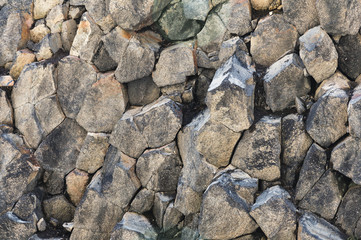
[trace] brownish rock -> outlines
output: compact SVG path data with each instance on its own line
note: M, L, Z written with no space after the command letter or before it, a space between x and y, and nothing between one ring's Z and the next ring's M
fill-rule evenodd
M85 172L78 169L76 169L72 171L66 176L66 184L67 192L69 195L70 199L76 207L79 203L84 193L89 180L89 174Z

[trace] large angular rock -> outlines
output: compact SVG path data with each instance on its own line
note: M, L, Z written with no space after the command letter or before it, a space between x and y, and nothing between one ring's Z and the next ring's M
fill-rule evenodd
M58 52L62 47L61 37L59 33L55 33L53 34L49 34L44 37L38 44L36 44L34 49L37 60L37 61L46 60L52 58L54 54Z
M280 173L281 137L281 118L265 116L258 121L252 130L246 130L237 146L234 154L232 158L232 165L236 166L247 173L252 177L268 181L272 181L280 178Z
M113 204L119 207L124 208L128 205L135 195L137 191L141 186L141 184L135 172L135 168L136 160L127 156L115 148L114 147L110 147L107 153L104 164L103 176L102 183L102 191L105 197Z
M319 25L319 21L316 6L316 0L282 0L283 9L283 13L285 17L285 20L289 22L295 26L300 34L304 34L307 30Z
M213 7L210 0L183 0L182 2L183 4L184 14L187 19L197 20L204 21L206 20L208 13L212 8Z
M160 94L160 90L159 88L154 82L151 76L149 76L144 78L130 82L127 86L128 96L130 105L136 105L140 106L148 104L154 101L158 98Z
M76 164L76 168L87 172L91 174L95 173L99 168L103 166L104 159L109 145L108 141L109 137L107 134L99 133L88 133L84 141L84 145L81 148Z
M151 210L153 206L155 193L154 191L143 188L143 189L139 191L135 197L132 202L129 210L133 212L135 212L141 214L143 213Z
M31 63L34 62L36 57L35 56L32 52L26 49L25 50L21 50L17 52L15 57L14 59L14 63L11 68L10 70L10 74L12 77L12 78L16 80L20 75L25 66L26 65Z
M245 35L253 30L251 24L252 16L252 12L251 5L249 0L245 0L241 1L237 0L230 0L221 5L217 12L217 13L227 29L231 34L235 34L241 36Z
M67 192L72 203L76 206L78 205L81 199L82 198L86 188L89 181L89 177L88 173L77 169L75 169L68 174L65 179Z
M317 83L321 82L335 73L338 63L338 54L330 36L319 26L317 26L309 30L303 35L299 38L300 44L300 56L309 74L314 78Z
M352 79L356 79L361 73L361 61L358 57L361 53L361 37L360 33L355 35L347 35L340 38L339 42L336 47L339 55L339 69L345 74Z
M176 45L169 47L162 51L158 62L156 66L156 70L152 73L153 80L157 85L159 87L163 87L168 85L172 85L182 83L186 81L187 77L195 74L196 69L193 50L191 43L181 43ZM177 62L177 64L173 63Z
M166 9L159 19L158 23L163 34L167 38L174 41L177 40L185 40L194 37L202 28L201 22L194 20L186 18L186 10L183 6L183 2L178 1L166 8Z
M359 239L361 236L356 229L360 223L361 211L361 201L360 197L361 191L361 186L351 186L343 198L340 206L337 213L336 218L337 219L336 223L342 227L346 232L350 236L354 236Z
M159 228L163 228L164 217L166 210L170 204L171 203L174 201L174 195L173 193L161 192L157 192L155 195L154 199L154 203L152 211L153 215L154 215L155 221Z
M297 183L296 187L295 200L302 200L305 196L322 176L326 170L327 156L326 151L315 143L311 145L308 151L299 174L299 179Z
M40 163L43 168L47 171L55 172L64 177L68 173L75 168L77 158L79 154L80 150L83 145L87 132L81 127L73 120L65 119L59 126L50 133L40 145L36 151L35 155L37 159Z
M273 64L269 67L264 78L264 87L266 95L266 102L273 112L280 111L292 106L295 102L295 98L300 97L306 95L311 89L310 82L304 75L304 66L301 60L297 54L289 54L279 60Z
M327 170L317 182L313 185L311 189L304 197L300 202L298 206L302 208L318 214L322 217L329 220L333 219L336 213L343 196L343 192L338 181L336 174L330 170Z
M76 118L77 122L89 132L108 132L112 131L114 126L122 115L127 105L128 99L125 87L116 80L113 74L103 76L100 80L93 84L86 94L83 104Z
M35 20L43 18L45 18L49 11L57 5L63 3L63 0L35 0L34 3L34 18Z
M143 45L140 41L135 38L131 38L128 43L123 53L120 57L118 62L118 66L115 72L116 79L121 83L125 83L130 82L137 79L145 77L151 74L153 70L155 62L155 55L153 50L147 45Z
M51 33L58 33L62 31L62 25L64 21L67 17L67 13L68 9L65 4L64 6L59 4L60 5L57 5L50 10L45 20L46 20L46 25L48 26L51 31Z
M359 20L361 16L361 2L352 0L347 1L327 0L316 0L316 6L320 23L323 28L328 33L335 35L355 35L359 31L361 24Z
M325 220L311 213L306 212L299 220L298 232L297 237L300 240L330 240L328 239L337 240L346 240L347 238L345 234L344 234L337 228Z
M349 126L348 128L350 135L356 138L361 138L361 122L359 121L361 112L361 87L359 86L353 90L353 94L350 101L349 102L347 111L348 113L348 118Z
M99 47L96 53L93 57L93 59L92 61L97 68L100 72L107 72L116 69L118 65L117 62L114 61L107 50L102 40L99 45Z
M88 13L84 13L79 24L78 25L78 29L73 41L70 51L70 55L74 56L79 57L84 60L90 62L95 54L98 48L103 33L99 27L89 15Z
M35 232L37 232L36 224L36 220L34 219L27 221L22 220L16 216L16 215L11 212L8 212L0 216L0 232L1 238L6 239L11 239L18 240L27 239L32 236Z
M244 61L239 60L235 54L219 69L217 71L208 89L206 103L209 109L210 109L211 119L226 126L228 128L235 132L240 132L248 128L252 125L254 117L253 115L254 107L254 97L255 83L253 79L254 68L248 55Z
M297 225L296 221L297 217L296 208L290 200L291 197L288 192L283 189L278 185L268 189L261 194L257 199L256 203L252 207L250 214L255 220L262 230L266 235L270 239L296 239L295 232Z
M45 200L43 202L44 213L48 221L51 218L57 219L59 222L59 224L63 224L65 222L71 222L74 216L75 207L66 199L64 195L58 195Z
M205 157L207 161L215 166L219 167L223 167L228 165L234 148L238 141L242 133L235 132L231 130L222 124L213 122L210 119L210 110L206 110L202 113L202 117L199 121L197 126L195 130L195 146L197 151Z
M114 21L112 17L107 9L107 5L109 1L98 0L95 0L91 1L85 1L84 4L89 14L93 19L105 33L109 32L115 25Z
M137 31L144 27L148 26L157 21L163 10L172 0L156 1L158 0L142 1L122 0L109 0L109 11L117 25L124 29Z
M36 216L37 220L43 217L43 213L41 204L42 198L43 193L39 191L36 189L35 191L27 194L23 195L15 205L12 210L12 214L13 213L18 217L23 220L28 220Z
M334 88L345 90L346 92L350 90L353 85L353 83L339 71L335 71L337 72L331 76L331 77L323 81L322 82L318 87L315 93L314 99L317 101L320 97L330 90L336 89ZM355 90L356 92L356 87Z
M79 112L82 106L88 90L91 89L91 85L95 83L97 79L95 69L91 65L87 63L83 60L73 57L69 56L64 58L59 62L57 80L58 78L58 83L57 90L59 101L66 116L70 118L75 118Z
M117 27L114 29L109 33L102 37L102 41L104 44L106 50L111 58L117 63L121 60L122 56L126 50L127 47L131 38L132 38L132 35L119 27Z
M148 150L143 153L138 159L136 165L136 173L141 183L145 188L159 192L166 192L175 191L177 187L178 179L180 172L182 168L181 166L182 164L178 154L178 150L174 142L163 147L156 149Z
M50 34L50 29L43 23L37 25L32 29L30 31L30 39L35 43L37 43L41 41L46 35Z
M215 178L213 182L209 186L203 195L202 205L200 214L199 231L201 237L207 239L229 239L254 232L258 227L258 226L249 214L250 208L254 201L247 201L248 195L253 195L258 187L258 180L250 177L246 174L236 169L235 171L228 171Z
M11 125L13 124L13 112L12 107L9 100L6 95L6 92L2 90L0 90L0 124L4 124Z
M260 20L255 30L252 35L251 40L251 47L250 52L253 57L254 61L260 65L269 66L286 54L290 52L293 52L297 42L298 34L296 28L292 25L286 22L283 16L279 14L276 14Z
M303 160L305 157L309 148L313 142L309 135L306 133L305 126L302 115L291 114L287 116L282 119L282 148L283 152L282 159L282 175L286 185L294 186L296 179L297 174L301 167Z
M147 105L141 109L136 109L126 112L116 125L110 138L110 144L115 146L126 154L132 157L139 157L144 150L148 147L151 148L155 148L163 146L173 141L181 127L182 119L182 113L179 105L169 98L162 97L151 104ZM158 119L163 119L163 121L159 123Z
M157 239L158 235L149 220L145 217L136 213L131 212L127 212L123 217L123 218L114 228L111 235L110 239L113 240L124 239L122 240L145 239Z
M349 98L347 93L343 90L335 88L328 91L318 99L316 103L312 105L306 121L306 129L308 133L317 143L323 147L327 147L335 142L347 132L346 121L347 123L347 106Z
M71 240L86 239L109 239L112 230L116 223L120 221L124 214L121 208L111 203L102 193L102 174L98 171L94 176L92 181L88 186L83 198L78 206L75 211L74 218L74 230L72 231Z
M332 150L331 157L331 161L333 165L333 168L346 176L350 178L357 184L361 184L361 174L360 176L361 170L360 166L361 162L360 160L361 158L361 154L360 150L361 144L360 140L352 137L348 137L341 142Z
M63 49L68 52L69 51L71 50L71 47L77 31L77 24L75 20L71 19L70 20L64 21L62 24L62 28L61 37Z

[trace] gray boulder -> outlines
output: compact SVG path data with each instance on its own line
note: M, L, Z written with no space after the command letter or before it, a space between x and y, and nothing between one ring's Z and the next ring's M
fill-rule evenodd
M297 236L299 240L345 240L348 238L340 230L325 220L311 213L307 212L302 215L302 216L299 220L298 232Z
M361 2L352 0L347 1L343 1L333 0L329 1L323 0L316 0L316 7L321 25L327 33L334 35L355 35L359 31L361 24L359 20L361 16Z
M131 0L109 0L109 11L117 25L126 30L132 30L137 31L144 27L148 26L155 22L159 18L163 10L172 0L156 1L158 0L144 1L137 1L135 2Z
M159 228L163 228L163 223L165 219L164 218L166 210L171 203L172 202L174 201L174 195L173 193L161 192L157 192L155 195L154 199L154 203L153 207L152 212L155 218L155 221Z
M176 45L169 47L165 49L161 52L159 60L156 66L156 70L152 74L154 83L155 82L159 88L160 87L182 83L186 81L187 77L195 74L196 69L194 57L192 43L181 43ZM177 64L173 63L177 62Z
M95 69L89 64L83 60L70 56L64 58L60 61L58 66L57 83L57 93L59 101L64 112L67 117L72 118L76 118L82 106L87 93L91 86L96 82L97 78Z
M234 55L219 69L217 71L208 89L206 103L210 111L211 119L218 123L222 124L234 132L240 132L248 128L252 125L254 117L253 115L254 109L254 99L255 83L253 77L254 69L251 63L250 56L246 55L245 59L239 59Z
M118 64L127 47L132 36L127 32L119 27L117 27L110 32L102 37L102 41L104 45L105 49L111 58Z
M269 66L286 54L294 51L296 44L298 36L298 32L294 26L286 22L283 16L279 14L271 15L260 20L255 30L252 35L251 40L251 47L250 52L253 57L254 61L260 65Z
M338 63L338 54L332 40L324 30L319 26L317 26L309 30L303 35L299 38L300 44L300 56L309 74L314 78L317 83L321 82L335 73Z
M252 130L247 130L243 135L236 148L231 162L234 166L239 168L247 173L252 177L268 181L272 181L280 178L280 173L281 137L281 118L265 116L257 122Z
M212 8L213 7L210 0L183 0L182 3L183 3L184 15L187 19L203 21L205 21L209 12Z
M203 195L202 205L200 214L199 227L199 232L201 237L207 239L229 239L254 232L258 227L258 226L249 214L250 208L253 203L246 200L248 198L248 194L252 195L258 187L258 180L250 177L241 171L236 170L234 171L228 171L215 178ZM252 192L247 192L250 188Z
M294 105L296 97L300 97L306 95L311 89L310 82L304 75L304 66L301 60L297 54L289 54L279 60L273 64L268 68L263 80L264 87L266 95L266 102L273 112L281 111Z
M84 3L85 7L89 14L97 24L103 31L105 33L109 32L115 25L115 23L112 17L107 9L107 5L109 1L98 0L95 0L91 1L85 1Z
M2 90L0 90L0 124L14 125L13 124L13 110L11 104L6 95L6 92Z
M307 117L306 124L306 129L308 133L317 143L323 147L327 147L338 140L341 137L346 134L347 130L346 124L347 120L347 106L349 98L347 93L343 90L336 87L328 91L318 99L316 103L313 104Z
M73 19L69 19L71 20L64 21L62 24L61 38L62 42L63 49L66 51L70 51L74 39L77 31L77 24L75 20Z
M348 121L349 125L348 128L350 135L356 138L361 138L361 124L359 120L359 117L361 113L361 90L360 85L353 90L353 94L348 104L348 110L347 108L348 116Z
M151 76L148 76L128 83L127 85L127 89L129 101L130 105L135 105L140 106L148 104L154 101L159 98L160 93L160 89L159 88L154 82Z
M154 191L143 188L137 193L132 202L130 206L130 211L135 212L141 214L143 213L151 210L153 206L155 193Z
M105 72L116 69L118 65L117 62L114 61L110 55L110 54L106 48L103 41L101 41L99 45L99 47L97 51L93 57L92 61L97 68L100 72Z
M361 61L358 57L361 53L361 37L360 33L355 35L348 35L341 37L336 47L339 55L339 69L349 77L352 79L356 79L361 73Z
M269 239L296 239L295 232L297 225L297 217L296 208L291 201L290 202L291 197L288 192L283 189L277 185L266 190L257 198L256 202L251 209L250 214L255 220L265 234Z
M341 89L347 92L349 91L354 84L346 77L340 72L336 71L335 75L334 73L330 78L328 78L321 83L316 90L315 94L314 99L317 100L323 95L330 90L337 89Z

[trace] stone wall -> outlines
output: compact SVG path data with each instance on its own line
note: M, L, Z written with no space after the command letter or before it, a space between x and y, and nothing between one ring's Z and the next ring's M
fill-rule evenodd
M273 239L300 240L361 239L361 57L361 2L357 0L72 0L0 0L0 239L22 240L69 239L73 240L198 239Z

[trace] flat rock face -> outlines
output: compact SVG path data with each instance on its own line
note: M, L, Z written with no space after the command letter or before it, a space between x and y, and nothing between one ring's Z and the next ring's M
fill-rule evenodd
M95 0L91 1L85 1L84 4L89 14L105 33L109 32L115 25L115 23L111 15L107 9L107 2L100 0Z
M175 143L173 142L161 148L146 151L138 158L136 166L136 172L143 186L150 190L165 192L175 191L177 187L178 179L181 169L181 161L178 154L178 150Z
M332 40L324 30L319 26L313 28L309 30L303 35L299 38L300 42L300 56L307 69L308 73L319 83L328 78L336 71L338 63L338 54Z
M309 149L305 158L299 175L299 179L296 186L296 193L295 200L302 200L315 184L319 180L326 170L327 155L325 150L315 143L314 142Z
M360 169L360 141L357 139L352 137L348 137L345 139L334 148L331 154L331 161L333 165L333 168L346 176L350 178L357 184L361 184Z
M208 13L212 8L211 1L209 0L184 0L183 2L182 0L185 18L190 19L204 21L206 20Z
M13 112L12 107L9 100L6 95L6 92L2 90L0 90L0 124L5 124L12 125L13 121Z
M85 191L87 185L89 181L89 177L88 173L77 169L75 169L68 174L65 179L67 192L69 196L72 203L76 206L78 205Z
M322 176L312 187L310 191L306 194L299 204L300 207L318 214L322 217L329 220L333 219L335 215L341 201L343 193L340 187L336 176L334 172L327 170Z
M337 222L335 222L343 228L341 229L344 229L348 235L357 237L358 239L360 236L359 232L360 234L358 227L359 229L359 225L361 214L360 203L360 199L359 197L361 192L361 188L358 186L352 186L346 193L342 201L337 213L336 218L337 216Z
M329 1L321 0L316 2L316 6L321 25L325 31L331 34L336 35L355 35L359 31L361 24L359 20L361 16L361 3L358 1L341 1L333 0Z
M255 84L253 80L253 75L254 69L250 63L250 59L246 57L246 61L241 61L234 55L219 69L217 71L208 89L206 103L210 111L211 119L225 126L235 132L240 132L249 128L252 123L254 118L253 114L254 108L254 94Z
M160 87L182 83L186 81L186 77L190 76L195 74L196 69L193 50L192 45L188 44L180 43L182 44L175 45L165 49L161 54L155 70L152 75L153 77L153 81ZM175 61L178 64L174 64Z
M160 90L158 86L153 81L152 77L149 76L144 78L130 82L128 83L127 88L129 103L132 105L140 106L148 104L154 101L158 98L160 94Z
M172 0L166 0L162 1L152 0L143 1L139 0L135 1L129 0L109 0L109 10L115 22L122 28L128 30L132 30L137 31L144 27L148 26L157 21L163 10Z
M69 57L64 58L59 62L57 80L58 78L57 94L62 108L66 116L70 118L76 118L82 106L88 90L90 90L92 85L96 82L96 73L94 68L83 60L69 56Z
M139 239L156 239L158 235L147 218L143 216L136 213L131 212L127 212L123 217L123 219L115 226L110 239L113 240L122 239L126 240Z
M141 214L151 210L153 206L154 201L155 193L154 191L143 188L137 194L133 200L130 206L130 211L135 212Z
M43 18L49 13L52 8L59 4L63 4L63 0L35 0L34 3L34 19L39 19Z
M14 214L10 212L9 212L0 216L0 233L3 239L27 239L33 235L37 230L35 222L35 220L33 219L29 221L24 221L19 218Z
M327 147L335 142L347 132L346 121L347 123L347 105L349 98L346 92L343 90L336 88L328 91L318 99L316 103L312 106L306 121L306 129L309 135L319 144L323 147Z
M353 92L353 94L350 101L349 102L347 112L348 110L348 114L349 128L348 128L350 135L356 138L361 138L361 124L359 120L359 117L361 113L360 111L361 109L361 91L360 87L356 87Z
M318 87L315 93L315 100L317 100L323 95L330 90L332 91L334 89L341 89L347 91L349 91L350 90L352 85L353 85L351 81L340 72L338 71L334 74L329 78L328 78L321 83Z
M98 81L91 86L86 95L84 99L84 102L76 118L77 122L89 132L110 132L125 110L128 100L126 88L115 79L113 75L105 75Z
M269 239L296 239L295 232L297 223L296 222L297 215L296 214L296 208L290 200L291 197L288 192L283 189L278 185L268 189L261 194L257 199L255 204L251 208L250 214L260 227Z
M337 45L337 49L339 56L339 66L340 70L346 74L346 75L352 79L356 79L361 73L360 66L361 66L361 62L359 58L357 57L361 52L361 37L360 33L355 35L348 35L341 37L339 42Z
M283 16L277 14L261 19L252 35L251 42L251 48L250 52L255 62L261 65L268 66L275 62L284 55L289 52L293 52L297 42L298 34L296 28L292 25L288 23L284 20Z
M328 239L337 240L344 240L348 238L337 228L323 219L318 217L312 213L306 212L299 220L298 234L297 235L298 239L303 240L330 240Z
M280 178L280 169L281 139L281 118L274 118L265 116L255 124L254 129L246 131L243 135L237 146L234 154L232 158L232 165L236 166L247 173L251 176L260 179L268 181L272 181Z
M240 171L226 172L215 178L204 193L201 210L199 226L199 232L201 237L207 239L228 239L254 232L258 227L249 214L250 206L254 201L250 202L243 198L245 188L251 188L257 186L257 179L253 179ZM252 193L248 192L247 195Z
M264 87L266 95L266 102L273 112L281 111L293 105L296 97L300 97L306 95L311 89L310 83L308 79L304 76L304 67L302 62L298 55L294 54L289 54L291 55L287 55L276 62L269 67L265 76L264 77Z
M284 0L282 2L284 15L286 20L295 26L300 34L304 34L307 30L316 26L319 25L319 21L316 6L316 0Z

